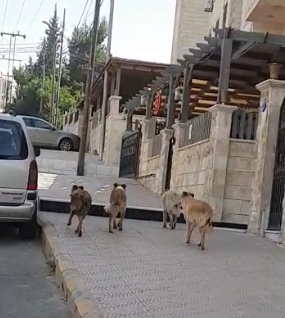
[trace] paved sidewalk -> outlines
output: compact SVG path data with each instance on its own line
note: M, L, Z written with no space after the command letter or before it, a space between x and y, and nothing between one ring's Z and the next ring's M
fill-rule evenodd
M215 318L285 318L285 289L284 285L285 269L285 250L264 239L245 234L215 229L213 234L207 240L206 251L200 251L193 245L189 246L184 243L184 225L178 223L178 229L173 231L162 229L162 224L157 222L125 220L124 232L116 232L112 235L108 233L107 218L86 217L83 238L76 237L73 232L76 223L71 228L66 227L67 215L48 213L42 213L54 225L65 252L69 254L77 269L84 279L105 318L188 318L192 317Z
M91 194L94 203L105 204L108 202L111 189L115 182L127 184L128 204L129 207L140 207L154 210L158 209L161 210L161 199L150 190L144 187L137 181L133 179L119 178L108 176L87 176L81 177L68 175L48 173L43 173L39 172L39 193L41 197L58 200L69 201L71 185L75 183L83 185Z

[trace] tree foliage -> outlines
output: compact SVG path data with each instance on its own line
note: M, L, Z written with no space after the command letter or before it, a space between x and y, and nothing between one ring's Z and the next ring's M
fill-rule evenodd
M8 110L13 109L17 114L39 116L49 119L50 113L52 87L51 80L53 67L54 53L56 51L56 75L58 72L60 23L57 13L56 6L53 16L49 19L45 33L39 45L39 50L35 62L30 58L28 64L14 68L13 73L16 89L15 96L11 104L7 105ZM78 27L74 27L71 37L68 40L68 47L63 58L61 82L59 108L59 122L66 110L75 107L82 93L86 80L87 68L90 52L92 25L85 22ZM106 48L104 42L107 35L107 22L104 17L100 22L97 40L97 47L95 55L96 66L95 71L99 72L106 61ZM40 113L40 105L42 99L44 112ZM43 79L43 69L46 73Z

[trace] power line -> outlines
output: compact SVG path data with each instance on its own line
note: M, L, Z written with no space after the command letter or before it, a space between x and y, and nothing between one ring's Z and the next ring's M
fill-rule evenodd
M23 10L26 0L23 0L22 7L21 5L21 10L16 24L15 29L16 29L18 25L22 15Z
M2 32L4 28L5 21L7 10L9 0L6 0L6 4L5 7L3 20L2 27Z
M86 0L85 5L83 9L83 11L79 20L78 25L77 23L77 28L78 28L80 24L86 9L88 4L90 0Z
M42 0L40 3L38 8L28 28L26 32L26 34L29 32L34 22L37 17L40 10L44 1L45 0Z

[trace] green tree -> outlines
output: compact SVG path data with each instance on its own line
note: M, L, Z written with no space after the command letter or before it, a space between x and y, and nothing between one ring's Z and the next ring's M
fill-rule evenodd
M71 85L75 88L82 87L82 83L86 83L87 69L90 52L91 39L92 35L92 24L83 23L81 26L74 28L72 35L68 42L69 56L69 75L71 79ZM103 66L106 61L106 48L104 42L107 36L108 26L106 18L103 18L100 22L98 30L97 42L96 59L96 66L95 70L99 73Z

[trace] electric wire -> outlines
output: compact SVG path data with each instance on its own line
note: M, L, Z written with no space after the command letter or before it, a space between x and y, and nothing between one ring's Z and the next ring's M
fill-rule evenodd
M4 13L2 25L2 33L3 31L5 22L7 10L9 0L6 0L5 8Z
M86 0L85 5L82 12L81 16L77 25L77 29L78 28L80 24L86 9L88 4L90 0Z
M15 31L16 29L17 28L22 15L24 6L26 1L27 0L23 0L20 12L17 22L14 29Z
M41 0L41 1L35 14L28 28L27 29L26 34L29 32L32 26L35 21L35 19L36 19L43 4L44 0Z

